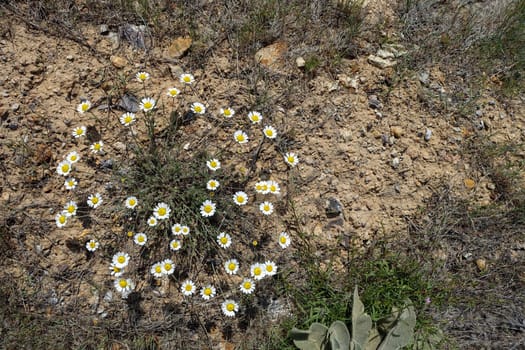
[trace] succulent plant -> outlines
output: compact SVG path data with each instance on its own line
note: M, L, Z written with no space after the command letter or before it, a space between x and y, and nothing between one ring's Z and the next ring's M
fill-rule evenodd
M335 321L329 328L320 323L313 323L308 330L300 330L294 327L289 333L295 345L302 350L391 350L400 349L410 343L413 337L416 320L415 312L410 300L406 300L404 309L393 308L392 313L390 316L378 322L377 327L372 327L372 322L370 316L365 313L363 304L359 298L357 285L354 290L352 312L352 332L351 335L345 323L341 321Z

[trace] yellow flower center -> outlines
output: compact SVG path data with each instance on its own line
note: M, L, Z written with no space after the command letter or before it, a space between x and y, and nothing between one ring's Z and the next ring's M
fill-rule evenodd
M254 247L258 245L258 241L257 240L253 240L252 243L252 244Z
M244 135L240 134L238 135L237 136L237 141L240 142L244 141L245 140Z
M293 156L288 156L287 160L288 160L289 163L294 163L295 161L295 157Z
M239 195L237 197L236 196L237 202L242 203L244 202L244 197L240 195Z
M267 265L266 267L266 271L271 272L273 271L273 266L271 265Z
M130 206L134 206L136 203L135 199L130 199L128 203Z
M235 305L231 303L228 303L226 307L227 311L234 311L235 307Z
M225 111L224 109L224 115L226 116L230 116L231 114L231 113L230 109L226 109Z
M172 264L168 263L165 263L164 268L166 271L170 271L172 268Z
M79 128L79 129L76 130L76 134L80 136L83 134L83 130Z
M69 205L67 209L68 212L70 213L74 213L75 209L76 208L72 205Z
M228 242L228 238L226 237L222 237L221 236L220 241L222 244L227 244Z
M145 80L146 78L146 74L143 73L139 75L139 79L141 80Z
M119 273L121 270L121 269L115 266L114 265L113 270L115 273Z
M185 290L189 292L192 291L193 288L191 284L186 284L185 289Z
M95 242L91 242L89 243L91 248L94 249L96 247L96 243Z
M121 264L125 262L126 260L125 256L119 256L117 259L118 263L119 263Z
M211 288L205 288L203 292L205 294L203 295L209 296L213 293L212 292Z
M213 168L217 167L217 162L213 161L211 161L210 164L211 167Z
M211 205L207 204L209 205L205 205L204 210L207 214L208 213L212 212L212 208L213 209Z
M161 273L162 271L162 270L161 266L156 266L155 269L156 274L157 273Z
M126 124L128 124L132 122L132 117L128 115L128 116L125 117L124 120Z
M280 238L280 243L285 244L287 241L286 237L282 236Z
M92 201L93 204L97 204L99 200L98 197L94 196L96 197L93 197L91 201Z
M88 104L83 103L81 106L81 110L84 112L86 112L88 110L89 106Z
M236 264L232 262L230 262L228 266L228 268L230 271L234 271L236 267Z
M244 289L248 290L251 289L251 285L252 286L251 282L247 281L244 283Z
M172 244L172 247L176 249L177 248L179 247L179 243L176 241L175 240Z
M68 184L70 187L74 186L74 182L73 181L69 181Z
M61 167L61 169L63 173L67 173L68 172L70 168L68 164L63 164Z
M71 155L70 157L70 161L74 162L75 161L77 160L77 156L75 155Z
M195 106L194 109L196 113L200 113L202 111L202 107L199 106Z
M188 76L184 76L183 78L184 82L189 83L191 82L191 78Z
M150 109L154 106L153 105L150 101L146 101L143 106L144 106L145 109Z
M270 186L270 191L272 192L276 192L277 190L277 189L275 185L271 185L273 186Z
M128 284L126 280L122 279L119 282L120 287L125 288L129 285Z
M145 239L143 235L139 235L137 238L137 241L141 243L145 241Z
M66 222L66 217L62 215L59 217L59 221L62 225L63 224Z
M149 222L152 226L153 225L156 223L156 220L153 218L151 218Z
M128 231L127 234L128 237L132 237L133 236L133 232L132 231Z
M254 270L254 275L258 276L259 275L263 272L262 271L260 267L256 267Z
M273 131L271 129L267 129L269 130L266 130L266 135L270 137L273 135Z
M270 211L270 206L267 204L265 204L264 207L264 211Z
M165 209L167 208L162 207L158 209L158 213L161 217L162 216L166 215L167 210Z

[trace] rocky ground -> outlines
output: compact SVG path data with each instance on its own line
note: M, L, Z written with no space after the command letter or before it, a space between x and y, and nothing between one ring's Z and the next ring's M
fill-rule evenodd
M300 162L291 176L279 155L279 147L264 147L259 155L254 174L267 174L284 184L280 209L284 217L275 219L270 225L278 231L290 229L299 224L302 232L308 233L327 264L337 250L343 265L350 246L364 249L377 240L395 236L402 240L408 233L409 221L446 182L456 198L467 199L472 206L489 206L494 203L496 185L492 179L473 165L465 146L473 136L498 144L523 144L525 136L524 99L498 99L490 82L483 88L473 108L462 116L453 106L457 100L440 65L411 68L401 74L397 68L412 48L398 40L399 34L387 27L384 44L359 41L361 55L342 59L335 73L318 69L313 75L307 71L301 49L280 40L265 46L253 56L239 59L227 41L223 41L210 52L203 68L193 69L186 52L193 49L191 36L171 37L159 42L145 43L147 50L137 48L137 42L99 25L84 26L78 41L45 31L15 17L5 16L0 19L0 27L6 28L0 41L0 56L3 72L0 82L0 155L2 171L0 191L1 222L13 236L3 237L5 247L12 250L2 265L2 281L13 280L15 289L28 295L38 292L44 304L28 304L28 312L65 313L72 310L95 319L117 307L109 301L106 287L106 261L76 252L72 245L93 233L79 221L63 229L56 228L54 216L64 202L63 179L56 175L56 164L73 148L86 155L87 162L79 166L79 180L84 185L79 197L95 191L109 192L107 185L112 179L110 171L104 171L103 162L127 157L126 136L115 113L105 112L106 99L126 81L128 90L140 90L140 83L132 81L136 72L146 70L152 77L149 89L159 96L170 86L179 86L180 73L191 71L198 83L191 96L181 96L180 106L188 105L196 98L204 101L210 115L182 128L181 144L187 144L189 154L204 146L209 151L226 144L235 125L217 123L219 107L230 105L244 115L249 107L265 99L263 112L278 130L289 137L287 148L298 154ZM72 140L71 131L81 121L95 126L104 139L105 155L89 156L89 144ZM108 231L105 237L121 234L124 228L113 220L113 212L103 212L93 227ZM102 120L85 120L74 109L83 97L92 101ZM368 21L373 22L387 4L370 2ZM490 259L490 252L478 252L467 259L472 265L479 258ZM284 198L293 198L295 223ZM239 152L249 156L258 147L255 143ZM233 173L242 171L242 165L226 164ZM433 252L446 262L450 251ZM146 314L154 320L155 310L151 304ZM159 120L158 128L162 130L169 120ZM517 255L513 263L523 263L523 255ZM444 108L428 108L438 103Z

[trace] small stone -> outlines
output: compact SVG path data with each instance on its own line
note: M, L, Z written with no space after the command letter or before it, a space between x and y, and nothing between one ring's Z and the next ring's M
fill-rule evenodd
M432 131L430 129L426 129L424 136L424 140L427 141L429 141L430 140L432 135Z
M480 258L475 261L475 262L477 266L480 271L485 271L487 267L486 260L482 258Z
M378 99L376 95L370 95L368 99L369 107L375 109L380 109L382 108L382 104Z
M478 118L483 116L483 111L481 110L476 110L475 114Z
M388 59L384 59L378 56L373 55L369 55L367 59L368 63L378 68L383 69L395 66L398 62L393 60Z
M188 51L192 44L192 38L190 37L179 37L175 39L174 39L171 44L168 48L166 54L169 58L180 58L185 55L187 51Z
M68 61L73 61L74 59L73 55L67 55L66 58Z
M184 72L184 70L178 65L169 65L170 72L173 78L178 79Z
M284 41L279 41L275 43L261 49L256 52L255 57L256 62L262 65L271 70L278 70L279 66L287 49L287 45Z
M339 200L335 198L331 197L327 199L325 207L325 210L327 217L332 218L336 217L342 214L343 210L343 207Z
M108 40L111 42L112 48L114 50L118 49L120 45L120 38L117 32L109 32L107 35Z
M404 132L402 128L398 126L392 126L390 129L391 135L398 139L402 137L404 133Z
M117 68L124 68L127 64L127 60L119 56L111 56L110 59L112 64Z
M494 191L496 188L495 184L494 184L490 182L486 184L486 188L491 191Z
M300 56L296 58L296 64L298 68L304 68L306 63L304 58Z
M421 84L426 85L424 86L428 85L429 81L429 73L427 72L422 72L418 74L418 78Z
M392 159L392 168L397 169L399 166L400 161L399 157L396 157Z
M376 53L376 55L384 59L394 58L395 57L394 53L391 52L383 49L379 49Z
M7 125L9 126L7 126L10 130L14 130L13 131L18 129L19 126L18 123L14 122Z
M392 44L384 44L383 46L383 50L384 50L391 53L397 58L405 55L408 53L404 46L400 44L390 43Z
M14 112L18 111L20 107L20 104L19 103L15 103L11 105L10 109Z

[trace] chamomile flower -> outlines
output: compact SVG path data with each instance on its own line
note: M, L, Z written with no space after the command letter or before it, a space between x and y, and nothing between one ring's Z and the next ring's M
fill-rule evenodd
M130 257L127 253L123 252L118 252L113 256L112 261L113 265L117 267L122 269L126 267L129 263Z
M224 232L221 232L217 237L217 241L218 243L221 248L228 248L232 243L231 236L228 234Z
M280 194L280 188L279 183L273 180L269 180L268 182L267 180L267 185L270 193L277 195Z
M72 165L70 161L66 160L64 160L60 162L57 167L57 172L59 175L66 176L70 173L72 169Z
M79 138L86 135L86 127L84 126L79 126L74 128L72 134L75 138Z
M135 196L131 196L127 198L126 197L125 204L126 208L130 209L134 209L137 205L138 204L138 200Z
M130 112L125 112L127 113L122 114L120 118L120 120L121 124L125 126L129 126L133 123L134 123L136 119L136 115L135 114Z
M72 164L73 164L77 163L80 159L80 156L76 151L72 151L66 155L66 159Z
M68 212L63 211L62 212L57 214L55 217L56 224L58 228L64 227L67 223L68 218L67 213Z
M272 261L266 261L264 265L265 275L268 276L272 276L276 274L277 272L277 265Z
M172 87L168 89L166 95L170 97L176 97L180 94L180 90L174 87Z
M147 235L143 233L137 233L136 235L135 233L134 240L135 244L142 246L143 246L146 244L147 240Z
M262 203L261 203L259 207L260 211L265 215L269 215L273 213L274 209L273 204L270 202L266 201Z
M254 186L257 193L265 194L269 193L268 181L259 181Z
M260 280L265 277L265 269L264 264L256 263L255 263L250 266L250 273L252 277L256 280Z
M103 148L103 141L100 140L100 141L93 143L90 147L91 152L96 154L97 153L101 152Z
M256 124L260 123L263 118L261 114L261 113L253 111L252 111L248 113L248 117L250 121L254 124Z
M289 236L286 232L281 232L278 238L278 242L281 247L282 248L284 249L291 245L291 240Z
M190 228L187 226L185 225L181 227L181 230L182 234L186 236L187 235L190 233Z
M158 221L156 217L152 215L148 218L147 222L150 227L155 227L158 223Z
M139 107L139 108L145 112L148 112L152 110L155 106L156 101L152 98L148 97L142 99L140 104Z
M68 190L74 190L78 183L75 178L67 178L64 183L65 188Z
M219 181L215 180L216 179L212 179L208 181L206 185L206 188L211 191L215 191L220 185Z
M194 113L199 114L204 114L206 110L206 108L203 104L198 102L194 102L191 106L191 109Z
M95 209L96 208L100 206L102 204L103 200L100 194L98 193L94 193L96 194L90 194L88 197L87 203L90 207Z
M242 282L239 287L241 292L245 294L251 294L255 289L255 283L252 279L248 278L245 278Z
M175 239L171 241L170 242L170 249L173 251L177 251L181 249L182 245L180 240Z
M216 288L211 285L207 285L203 287L202 288L200 292L201 296L204 300L209 300L209 299L214 297L216 293Z
M263 130L264 136L270 139L272 139L276 138L277 134L277 133L276 129L272 126L265 126Z
M240 206L245 205L248 201L248 197L246 193L242 191L238 191L233 195L233 199L234 203Z
M83 100L77 107L77 111L82 114L88 111L91 107L91 102L88 100Z
M114 283L115 288L121 293L122 293L122 297L125 298L130 294L135 287L134 282L130 279L122 278L118 278Z
M150 270L150 273L156 278L160 278L164 275L163 272L162 263L160 262L153 264Z
M181 292L186 296L190 296L194 294L196 290L196 287L193 281L189 280L187 280L183 282L181 286Z
M233 300L225 300L221 305L221 309L224 315L230 317L234 317L236 313L237 311L238 313L239 308L238 303Z
M235 112L235 110L229 107L222 109L221 107L220 111L221 115L222 115L227 118L230 118L234 116Z
M185 73L180 76L180 82L183 84L191 85L194 81L195 80L193 75L191 74Z
M234 134L234 140L240 144L243 144L248 142L248 138L247 134L244 131L240 130L236 130Z
M284 155L285 162L292 167L296 166L298 164L299 160L296 154L292 152L289 152Z
M67 216L69 217L77 215L76 214L76 212L78 207L75 201L68 201L64 206L64 211L66 215Z
M182 233L182 225L179 223L175 223L177 224L172 225L171 230L173 235L181 235Z
M97 250L99 246L99 242L93 239L90 239L86 244L86 249L91 252L93 252Z
M221 168L221 164L219 160L214 158L215 159L212 159L208 160L206 164L209 169L213 171L215 171Z
M123 268L121 268L117 267L114 263L111 263L109 267L110 273L112 276L119 277L124 273Z
M161 262L162 266L162 270L163 274L168 275L169 275L173 274L175 266L173 261L170 259L165 259L165 260Z
M161 202L157 204L153 210L153 215L159 220L164 220L169 218L171 211L170 207L165 203Z
M144 83L145 81L149 80L150 76L150 74L146 72L142 71L140 72L138 72L135 77L136 77L137 81Z
M216 210L216 205L211 200L207 200L203 202L200 208L200 212L203 217L210 217L214 215Z
M235 259L229 259L231 260L227 260L224 264L224 267L227 273L231 275L236 274L239 268L239 264L237 260Z

